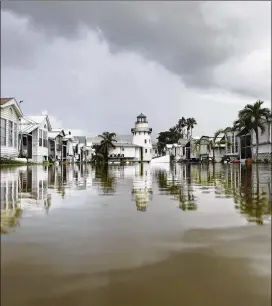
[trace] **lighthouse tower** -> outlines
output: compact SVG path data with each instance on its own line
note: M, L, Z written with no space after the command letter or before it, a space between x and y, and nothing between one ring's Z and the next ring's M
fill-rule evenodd
M137 145L141 147L139 153L139 160L143 162L150 162L152 158L152 143L151 138L152 128L149 128L148 125L147 117L141 113L138 117L137 115L137 120L135 123L135 128L132 128L131 131L133 135L132 144Z

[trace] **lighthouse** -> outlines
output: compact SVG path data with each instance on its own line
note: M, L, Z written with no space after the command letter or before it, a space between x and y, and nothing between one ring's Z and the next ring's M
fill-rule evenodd
M131 131L133 135L132 144L140 147L140 152L139 161L144 162L150 162L152 158L152 143L151 138L152 128L149 128L147 118L144 114L141 113L137 118L136 122L135 123L135 127L131 129Z

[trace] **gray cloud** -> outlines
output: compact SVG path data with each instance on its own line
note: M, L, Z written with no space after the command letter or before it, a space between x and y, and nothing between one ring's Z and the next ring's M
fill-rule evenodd
M230 125L236 117L238 110L246 104L258 99L271 100L271 57L270 28L271 18L262 3L218 2L131 2L91 2L30 1L12 2L2 2L2 37L1 96L14 96L19 100L25 100L22 106L25 114L37 114L46 109L50 115L65 128L83 130L92 133L99 133L105 130L114 131L121 134L129 133L137 114L141 112L146 114L155 133L170 127L182 116L195 117L198 123L194 131L194 135L211 134L217 129Z
M2 3L2 9L11 11L23 16L28 16L37 29L43 31L48 35L63 36L72 39L76 39L80 25L85 25L93 29L99 28L108 42L112 52L132 51L139 52L148 59L157 61L173 72L180 76L186 85L206 88L214 86L220 87L214 76L214 69L225 62L234 57L249 53L254 47L261 47L263 37L268 37L271 23L269 3L236 2L236 5L218 2L199 2L195 1L185 2L161 2L89 1L43 1L39 2L33 1L9 1ZM232 90L240 92L236 85ZM228 15L229 11L234 12Z

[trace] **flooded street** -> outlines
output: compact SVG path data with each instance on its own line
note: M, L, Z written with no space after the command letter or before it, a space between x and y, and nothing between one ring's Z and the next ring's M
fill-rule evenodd
M114 166L96 168L90 166L44 167L40 166L1 170L1 306L43 306L47 305L58 306L174 306L178 305L193 306L203 305L208 306L271 306L271 194L272 186L270 165L255 165L247 169L237 165L163 165L159 168L148 164L131 166Z

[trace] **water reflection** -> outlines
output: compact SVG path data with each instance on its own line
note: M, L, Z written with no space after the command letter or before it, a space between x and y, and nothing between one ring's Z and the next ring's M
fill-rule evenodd
M18 169L11 171L7 170L3 173L1 171L1 233L7 233L19 226L19 219L22 214L22 210L20 205L19 190Z
M159 169L156 174L158 183L159 189L162 193L167 194L173 197L173 199L179 201L179 208L184 211L192 211L197 209L197 198L194 193L194 187L192 183L192 169L190 163L182 167L178 165L171 165L170 170L168 173Z
M51 206L60 201L69 201L73 191L76 193L80 202L80 191L94 191L98 196L103 195L116 196L127 192L126 188L130 189L132 196L132 200L136 205L136 211L146 212L149 205L153 205L157 201L152 198L155 189L156 196L166 196L175 201L180 209L185 212L197 212L203 205L204 198L208 196L208 201L223 201L232 200L236 211L250 223L263 224L271 219L271 173L269 168L259 165L254 165L248 168L238 165L173 165L168 170L154 169L148 164L138 164L134 166L101 166L93 167L85 165L76 165L64 167L27 167L1 171L1 233L7 233L19 226L19 219L27 212L37 210L49 213Z
M141 211L143 212L147 210L148 204L152 199L152 184L151 167L146 163L142 163L144 164L137 165L135 168L135 174L133 179L132 190L132 197L136 204L137 211Z

